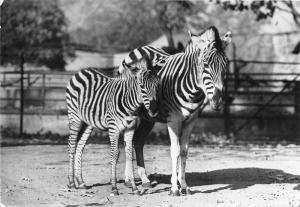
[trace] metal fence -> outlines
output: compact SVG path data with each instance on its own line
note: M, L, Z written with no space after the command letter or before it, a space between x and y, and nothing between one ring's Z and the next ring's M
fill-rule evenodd
M229 124L231 119L246 119L246 121L234 130L238 131L245 127L253 119L287 119L291 120L298 119L300 111L300 73L246 73L241 72L236 68L235 64L240 62L256 64L258 68L260 64L270 64L299 65L300 68L300 63L290 62L285 62L230 60L233 67L232 73L228 73L225 83L225 96L224 107L221 112L211 112L207 106L199 116L206 118L219 118L224 119L224 129L227 134L231 130ZM27 114L45 114L62 115L66 114L65 93L66 85L68 81L75 72L39 71L28 70L24 71L22 64L20 71L4 71L0 72L0 79L1 83L0 88L1 92L0 101L0 113L5 114L20 114L20 133L22 133L23 116ZM102 68L101 70L107 74L113 76L116 72L115 68Z

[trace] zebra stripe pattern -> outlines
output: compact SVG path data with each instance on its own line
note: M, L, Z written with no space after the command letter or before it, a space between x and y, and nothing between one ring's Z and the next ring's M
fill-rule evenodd
M68 84L66 92L66 100L67 102L70 134L68 142L69 152L69 187L87 188L82 177L82 163L81 159L83 150L87 140L93 128L109 131L109 137L111 144L111 173L112 195L118 195L116 183L116 165L118 158L118 143L120 134L124 131L124 136L126 156L126 164L128 167L133 191L138 193L133 177L132 152L132 139L134 131L138 124L139 118L138 114L141 107L144 106L150 117L155 116L157 109L157 91L159 80L156 74L150 71L143 71L138 73L137 77L133 76L123 79L121 77L111 78L104 75L95 68L89 68L81 71L72 77ZM76 186L75 181L77 182L78 186Z
M135 49L126 56L119 67L119 73L122 74L126 73L128 67L130 69L128 70L133 70L137 69L142 70L146 70L150 69L156 71L160 70L160 68L164 65L166 60L170 55L171 54L166 53L164 50L150 46L144 46ZM143 60L145 61L140 61Z
M224 50L227 45L231 40L230 36L225 36L221 41L218 31L215 27L210 27L199 35L190 35L190 42L185 52L172 55L166 58L165 64L161 68L158 73L160 80L160 106L159 113L156 119L157 121L167 123L169 133L171 141L172 175L171 181L172 185L171 192L172 195L179 195L177 181L179 181L182 193L188 193L190 192L185 180L185 172L186 160L188 149L189 138L198 113L206 98L208 99L212 108L216 110L220 108L222 101L222 93L224 76L228 65L228 61L225 55ZM139 136L133 139L143 139L146 135L141 133ZM137 160L143 160L143 155L137 153ZM144 163L140 166L143 167Z

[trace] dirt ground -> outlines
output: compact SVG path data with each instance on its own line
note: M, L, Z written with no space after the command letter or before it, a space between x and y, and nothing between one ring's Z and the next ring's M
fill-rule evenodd
M171 166L168 146L154 145L145 145L145 151L146 167L151 178L153 187L140 196L131 194L131 190L125 187L122 181L124 169L124 152L122 151L118 167L118 177L120 181L118 185L121 195L116 197L109 197L111 187L109 183L110 175L109 146L89 144L85 150L83 161L83 174L86 182L91 188L87 190L67 190L67 173L68 163L67 146L59 145L48 145L5 147L1 148L1 202L6 206L67 206L71 207L84 206L160 206L164 207L187 206L203 206L207 207L214 206L273 206L283 207L288 206L300 207L300 146L293 145L283 146L231 146L219 147L213 146L191 147L189 151L189 158L187 162L187 182L191 187L194 194L187 196L173 197L169 196ZM142 189L140 184L138 189Z

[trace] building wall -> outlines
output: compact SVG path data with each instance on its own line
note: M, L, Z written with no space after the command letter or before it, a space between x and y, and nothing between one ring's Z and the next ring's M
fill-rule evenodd
M76 57L73 59L68 60L67 63L66 67L65 67L67 71L77 71L83 68L90 67L96 67L101 68L112 67L114 63L113 60L113 55L107 54L102 54L98 52L89 51L77 50L75 52Z

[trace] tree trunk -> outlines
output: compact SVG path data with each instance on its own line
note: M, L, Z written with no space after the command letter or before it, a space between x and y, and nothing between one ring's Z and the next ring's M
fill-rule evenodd
M171 31L174 29L170 28L172 29L168 29L165 33L165 34L167 38L169 48L170 47L175 48L173 36L173 32Z

